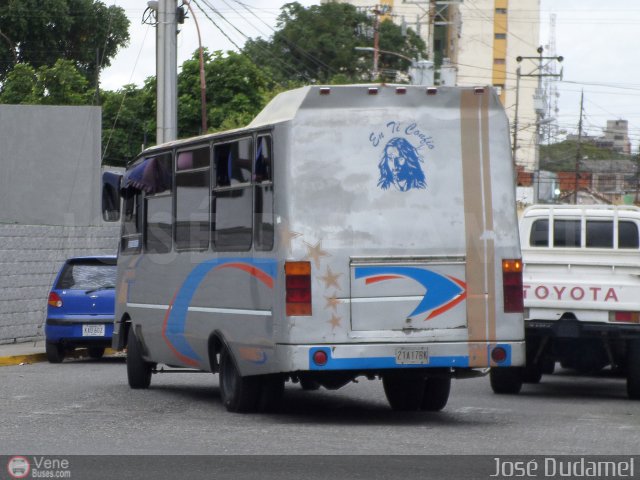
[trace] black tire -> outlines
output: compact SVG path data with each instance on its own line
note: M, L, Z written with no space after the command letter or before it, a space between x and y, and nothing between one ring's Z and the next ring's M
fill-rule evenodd
M424 379L414 375L399 373L384 374L382 380L386 397L392 409L396 411L416 411L421 408L424 395L425 385Z
M260 396L258 406L258 411L270 413L278 411L279 409L284 392L284 387L285 381L283 376L278 374L271 375L265 375L261 376Z
M90 358L95 359L101 359L104 355L105 351L105 347L88 347L88 354Z
M149 388L151 381L151 377L154 364L144 360L142 356L142 348L134 333L133 326L128 331L126 364L127 368L127 374L129 386L133 389L145 389Z
M65 350L62 344L50 342L46 342L45 347L46 354L47 358L50 363L60 363L64 360L65 356Z
M223 348L220 357L219 380L220 390L222 403L229 412L233 412L242 413L255 411L259 405L261 390L261 376L252 376L242 377L239 373L234 360L227 348Z
M495 394L518 394L521 389L523 381L522 369L518 367L495 367L490 369L490 383Z
M424 389L423 398L421 406L421 410L434 412L441 411L447 404L450 392L451 382L451 378L443 377L434 377L428 378L424 381Z
M627 391L629 399L640 400L640 340L633 340L628 342L627 353Z

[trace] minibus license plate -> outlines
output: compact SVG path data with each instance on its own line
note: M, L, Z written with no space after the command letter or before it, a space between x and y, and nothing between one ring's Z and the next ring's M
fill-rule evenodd
M94 325L88 324L82 326L82 336L105 336L105 325Z
M428 364L429 362L428 350L426 347L418 348L408 348L405 347L401 348L396 348L396 364Z

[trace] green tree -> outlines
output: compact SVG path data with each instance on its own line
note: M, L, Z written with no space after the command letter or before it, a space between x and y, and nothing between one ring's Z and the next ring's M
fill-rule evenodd
M37 69L43 66L53 66L58 59L71 60L89 82L95 84L96 76L99 67L107 67L119 48L126 46L129 40L128 28L129 22L123 9L116 6L106 6L102 1L92 0L5 0L0 11L0 83L4 80L9 71L18 63L28 63Z
M576 155L578 150L578 146L576 141L565 140L565 141L553 144L540 146L540 169L551 171L573 171L575 168ZM631 157L606 148L600 148L592 144L584 143L580 147L582 158L586 157L591 160L605 160L628 159Z
M277 24L278 29L269 40L248 40L243 50L257 64L266 69L275 83L292 86L304 83L332 83L359 82L370 78L372 60L370 52L364 55L354 47L372 45L373 20L350 4L331 2L306 8L295 2L283 6ZM410 31L405 37L401 28L389 20L379 25L379 48L405 55L411 58L426 55L424 41ZM407 62L390 56L382 59L381 67L406 70Z
M0 92L0 102L15 104L69 105L85 105L90 103L91 94L88 90L88 82L71 61L59 59L52 67L42 66L36 70L30 65L19 64L9 73Z
M264 106L268 97L269 83L265 74L245 55L230 51L224 53L218 50L212 54L204 51L207 100L207 122L210 131L214 131L240 127L249 123ZM200 82L198 52L196 51L191 59L184 62L178 78L179 103L178 112L178 127L180 137L186 137L202 133L201 120Z
M127 162L131 160L144 148L155 142L156 125L155 108L156 81L154 77L149 77L143 87L139 88L134 85L126 85L121 89L115 92L109 91L102 92L101 99L103 124L102 133L103 163L115 166L125 166Z
M3 87L0 91L0 103L5 104L30 104L39 103L39 100L36 96L36 84L38 79L35 70L31 65L25 64L17 64L9 74L4 83Z

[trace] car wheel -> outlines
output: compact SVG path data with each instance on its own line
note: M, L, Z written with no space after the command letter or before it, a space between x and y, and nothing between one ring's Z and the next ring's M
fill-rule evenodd
M517 367L495 367L490 369L490 382L494 393L501 394L518 394L521 389L523 381L521 368Z
M128 382L130 387L134 389L145 389L150 386L153 364L144 360L142 356L142 348L138 340L135 335L133 327L131 327L128 334L127 345L127 354L126 361Z
M229 350L225 346L221 353L220 359L219 380L222 403L229 412L248 412L255 411L258 406L260 395L261 380L260 376L252 376L242 377L239 373L234 360Z
M95 359L101 359L103 356L105 352L105 347L89 347L88 350L88 354L90 358Z
M50 363L60 363L64 360L65 354L65 350L62 344L60 343L46 342L45 347L46 354L47 358Z
M627 362L627 391L629 399L640 400L640 340L628 341Z
M431 378L427 378L424 383L424 392L421 406L421 410L434 412L442 410L447 404L450 392L451 382L451 377L433 377Z
M415 411L421 408L425 387L425 381L421 378L414 375L399 373L384 374L382 380L386 397L392 409L398 411Z

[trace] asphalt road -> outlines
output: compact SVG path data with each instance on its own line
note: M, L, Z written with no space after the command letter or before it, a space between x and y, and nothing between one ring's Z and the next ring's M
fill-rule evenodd
M640 449L640 403L626 399L625 380L607 373L597 377L572 376L566 372L544 377L540 385L525 385L519 396L501 396L491 393L488 378L454 380L448 406L440 413L407 413L390 411L380 382L363 380L336 391L305 392L297 385L288 383L281 412L274 414L230 414L220 403L217 376L204 373L154 374L150 390L131 390L127 385L124 358L111 358L100 360L71 360L59 365L45 363L0 368L0 455L27 454L66 455L118 454L189 455L291 455L361 454L370 455L458 454L535 455L638 454Z

